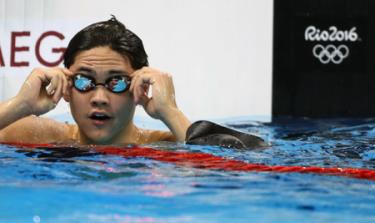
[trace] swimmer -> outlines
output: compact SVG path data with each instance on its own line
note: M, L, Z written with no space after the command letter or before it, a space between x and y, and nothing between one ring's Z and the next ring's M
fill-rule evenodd
M113 16L110 20L92 24L77 33L70 41L64 55L64 62L65 68L37 68L32 71L16 96L0 104L0 142L37 143L70 143L103 145L114 144L142 144L160 141L184 141L190 122L176 104L174 87L172 77L168 74L148 66L148 59L141 39L126 27ZM141 105L148 115L163 122L171 131L161 131L141 129L135 125L133 119L136 105ZM61 123L51 119L39 117L55 108L62 98L69 103L71 112L76 124Z

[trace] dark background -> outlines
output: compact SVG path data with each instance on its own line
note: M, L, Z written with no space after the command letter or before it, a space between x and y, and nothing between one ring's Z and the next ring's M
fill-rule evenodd
M274 0L273 86L272 110L273 118L288 116L297 117L325 118L330 117L375 117L375 62L373 58L375 54L375 1L367 0ZM305 30L309 25L313 25L321 30L327 30L331 26L335 26L340 30L348 30L352 27L357 27L356 32L360 38L355 42L329 42L319 41L313 42L305 40ZM350 50L349 56L340 64L323 64L312 55L312 48L317 44L327 45L332 44L336 46L343 44L347 45Z

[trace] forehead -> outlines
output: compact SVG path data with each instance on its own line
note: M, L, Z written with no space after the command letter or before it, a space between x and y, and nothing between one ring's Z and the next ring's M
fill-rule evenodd
M91 70L95 73L104 73L110 70L118 70L123 71L129 74L133 73L134 70L132 68L129 60L117 52L113 50L108 47L97 47L89 50L82 51L75 56L74 62L70 68L73 72L79 70L83 68L87 70Z

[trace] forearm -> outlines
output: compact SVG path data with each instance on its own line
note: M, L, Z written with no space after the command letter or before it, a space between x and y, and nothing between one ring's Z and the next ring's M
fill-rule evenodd
M26 103L19 100L15 97L14 97L0 104L0 130L6 127L16 121L27 116L31 115L31 111Z
M186 132L188 128L191 124L189 120L187 118L180 110L176 108L169 111L168 113L162 120L167 126L176 138L176 140L181 142L185 141L186 133Z

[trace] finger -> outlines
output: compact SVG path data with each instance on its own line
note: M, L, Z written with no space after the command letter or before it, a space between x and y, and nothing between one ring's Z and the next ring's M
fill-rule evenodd
M147 89L146 94L146 95L148 98L152 98L153 94L153 88L152 84L150 84Z
M54 94L53 92L52 100L54 100L55 102L56 98L57 98L61 96L63 88L63 81L62 76L58 75L56 75L57 84Z
M133 87L132 90L134 97L134 102L138 104L140 96L142 95L142 89L141 91L142 85L142 77L140 77L139 75L134 79L133 83Z
M56 104L58 103L62 96L63 84L63 82L62 77L57 77L61 80L58 83L58 85L54 94L52 98L53 102Z
M154 68L148 67L142 67L141 71L142 70L144 72L161 73L160 72L160 71Z
M146 91L147 93L148 87L148 85L144 83L143 83L139 86L138 91L138 96L140 101L142 97L147 96Z
M131 76L132 78L132 82L130 88L131 91L133 91L136 85L137 81L139 78L143 78L149 76L150 74L152 75L146 67L144 67L140 69L135 71Z
M68 77L73 75L73 72L66 68L63 68L61 69L63 73L67 76L68 76Z
M138 79L135 87L136 97L136 102L139 102L141 99L141 97L147 97L150 87L151 78L147 77L143 77Z
M146 93L148 89L148 87L143 85L140 85L136 87L135 90L135 103L140 104L140 99L141 101L142 97L146 96L147 98L147 93Z
M147 96L144 95L140 97L139 104L143 106L141 107L145 107L144 108L147 112L147 106L152 99L152 98L147 97Z
M65 95L68 89L68 80L66 76L63 76L62 79L63 84L63 88L62 91L63 95Z
M142 86L142 95L148 96L148 93L149 95L151 89L150 89L152 85L149 83L143 83Z
M58 86L59 81L58 79L58 75L54 75L51 79L49 83L46 87L47 94L49 95L53 95L56 90ZM47 78L49 78L48 75Z
M136 92L134 90L134 86L135 86L137 81L138 75L135 74L132 78L129 90L133 95L133 99L134 103L136 99Z
M133 92L135 84L136 83L138 78L139 78L140 74L140 73L141 72L137 71L133 73L132 78L131 85L129 89L132 93Z
M48 78L48 70L41 68L37 68L31 73L36 75L31 75L28 77L32 78L35 77L33 76L38 77L41 82L42 83L46 83L50 82L50 79L52 78Z

